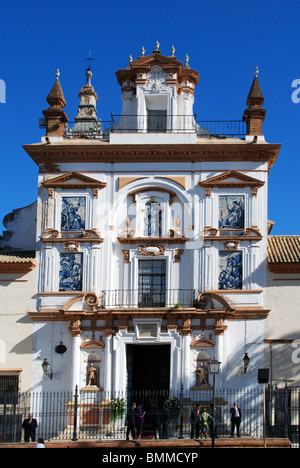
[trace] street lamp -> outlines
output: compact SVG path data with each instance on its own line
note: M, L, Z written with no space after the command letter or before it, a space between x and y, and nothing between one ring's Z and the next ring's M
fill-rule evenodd
M247 353L245 351L244 359L243 357L244 367L244 374L248 373L247 372L247 370L250 360L250 359Z
M48 358L44 358L44 360L42 364L42 368L44 373L50 377L51 380L52 378L52 374L53 376L52 369L50 372L50 364L47 359Z
M212 425L212 448L216 447L215 446L215 379L216 375L218 375L221 363L221 362L218 361L214 359L208 362L208 363L210 374L213 375L213 399L212 418L213 418Z

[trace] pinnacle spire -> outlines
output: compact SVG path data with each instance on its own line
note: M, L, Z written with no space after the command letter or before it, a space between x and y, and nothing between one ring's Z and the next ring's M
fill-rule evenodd
M247 129L247 135L262 136L262 124L265 118L266 110L262 108L264 101L264 97L260 85L258 78L258 67L256 67L255 72L255 76L252 83L247 99L246 104L248 107L244 112L244 120L246 121Z
M62 109L62 108L66 106L66 103L62 89L59 78L60 74L59 69L57 69L56 72L56 80L51 90L46 99L50 106L53 107L58 107Z

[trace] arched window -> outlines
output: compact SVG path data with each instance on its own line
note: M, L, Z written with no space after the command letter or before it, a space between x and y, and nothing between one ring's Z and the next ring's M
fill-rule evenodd
M152 199L145 204L144 230L144 236L149 237L161 237L162 233L162 211L161 206L159 202L152 198Z

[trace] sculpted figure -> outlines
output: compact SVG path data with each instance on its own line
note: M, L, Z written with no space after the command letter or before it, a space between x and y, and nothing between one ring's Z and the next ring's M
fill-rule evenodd
M99 380L98 370L91 361L90 366L87 371L87 379L88 383L87 386L98 386Z
M206 385L208 385L208 378L209 372L208 374L208 369L205 367L203 362L201 362L199 367L196 368L197 382L197 386Z

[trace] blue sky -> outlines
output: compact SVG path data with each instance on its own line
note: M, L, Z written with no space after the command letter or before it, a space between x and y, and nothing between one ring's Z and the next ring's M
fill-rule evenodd
M121 93L114 72L128 65L128 58L131 54L135 60L144 46L147 54L151 54L158 39L162 54L171 56L170 49L174 44L177 59L183 61L186 54L190 57L189 65L200 72L200 81L196 89L194 110L200 120L241 120L246 104L246 100L254 75L254 67L259 66L259 79L265 99L264 107L267 113L263 128L266 140L271 143L281 143L282 147L276 164L271 170L269 182L269 218L276 223L271 234L300 234L299 198L300 140L300 105L292 102L292 82L300 77L299 47L300 43L300 2L293 0L196 0L192 1L166 0L151 2L141 0L115 1L89 0L53 0L47 3L35 0L2 2L0 13L0 79L6 83L6 103L0 103L0 152L1 164L0 205L0 233L3 229L1 222L5 215L14 209L31 204L37 198L37 167L23 149L21 145L39 142L45 131L38 128L38 120L47 105L46 98L55 81L55 72L58 67L61 73L60 78L67 104L65 110L70 120L74 120L79 102L78 93L85 81L86 58L90 48L95 59L92 63L93 84L98 94L98 115L103 120L109 120L111 112L119 114L121 110Z

